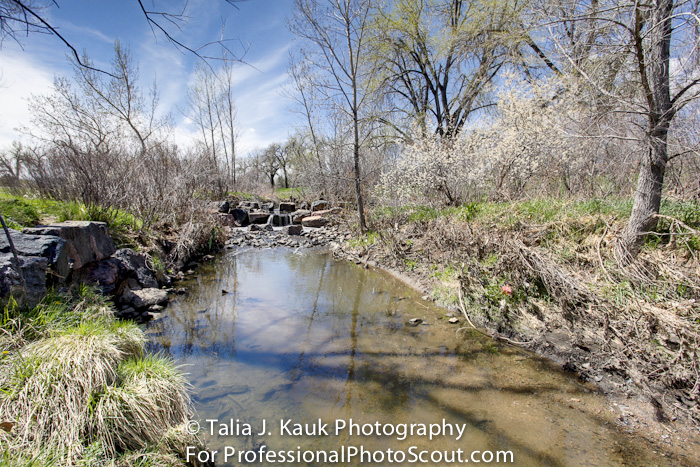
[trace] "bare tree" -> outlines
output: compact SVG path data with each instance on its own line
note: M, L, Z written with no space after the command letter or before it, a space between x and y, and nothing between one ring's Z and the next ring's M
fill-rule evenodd
M0 151L0 174L10 178L14 184L18 184L20 182L23 170L27 162L28 156L26 149L22 145L21 143L14 141L9 150Z
M378 14L375 28L376 50L375 58L384 70L383 79L378 85L387 85L395 112L399 113L398 123L386 120L408 140L412 139L413 124L417 124L423 137L432 132L449 140L461 131L471 114L494 104L488 97L493 79L507 62L513 45L520 41L519 12L522 7L518 0L501 2L452 0L396 0Z
M318 166L318 175L320 182L322 192L327 192L326 183L326 177L323 159L321 153L321 139L319 138L316 117L316 109L317 105L310 68L310 64L308 60L300 59L298 60L291 54L288 71L293 80L295 93L291 93L291 97L296 101L305 117L312 145L312 149Z
M310 44L315 57L313 64L319 73L313 81L315 87L320 90L331 105L348 116L352 126L352 146L355 193L360 223L360 228L363 233L367 231L362 190L361 152L362 146L361 124L371 98L371 92L363 85L369 72L370 62L368 54L370 45L369 34L373 5L371 0L295 0L295 15L291 25L293 32Z
M542 20L547 30L551 32L549 43L561 59L557 68L585 83L591 91L592 102L601 103L600 110L608 115L618 115L618 132L604 136L626 140L630 139L629 128L635 129L641 150L639 172L631 217L616 247L618 259L623 263L631 263L640 250L645 236L657 226L666 169L668 164L677 154L669 152L669 139L676 116L689 104L696 100L700 91L700 68L698 62L697 32L699 27L697 3L680 0L656 0L649 2L625 0L563 2L546 2ZM560 19L550 15L561 11ZM626 116L626 123L619 120L620 116Z

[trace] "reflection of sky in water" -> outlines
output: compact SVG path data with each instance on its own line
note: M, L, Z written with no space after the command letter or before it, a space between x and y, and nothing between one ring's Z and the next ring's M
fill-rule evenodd
M212 266L203 266L196 276L185 283L192 293L173 302L161 319L148 325L154 347L183 364L193 386L199 419L240 420L258 430L265 419L273 435L245 437L207 437L212 450L230 446L240 449L264 442L268 449L339 449L341 444L361 444L369 449L405 449L413 445L432 450L512 450L518 465L618 465L645 461L631 454L641 448L606 426L600 413L604 403L586 387L538 359L475 336L455 338L456 327L441 319L445 311L421 301L416 293L383 273L368 271L322 254L295 254L290 250L264 250L225 255ZM279 420L289 418L301 424L339 419L387 423L466 423L469 428L459 443L452 437L395 439L386 437L279 437ZM404 324L412 317L424 318L431 325L411 327Z

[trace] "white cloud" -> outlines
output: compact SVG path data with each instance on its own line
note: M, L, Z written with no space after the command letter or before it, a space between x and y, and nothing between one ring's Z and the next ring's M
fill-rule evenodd
M0 86L0 100L3 104L0 108L0 148L8 147L13 140L20 139L20 135L15 129L30 123L30 114L27 100L34 94L42 94L51 91L53 80L53 73L31 59L28 54L20 52L2 52L2 80Z

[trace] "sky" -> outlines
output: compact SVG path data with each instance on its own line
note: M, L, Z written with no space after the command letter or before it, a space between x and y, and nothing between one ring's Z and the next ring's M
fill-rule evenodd
M286 70L294 37L288 29L286 21L292 10L293 0L240 0L233 6L223 0L143 0L147 9L177 13L187 4L187 22L179 30L165 21L160 21L177 39L193 49L224 37L230 39L229 46L243 60L235 65L234 90L240 135L239 153L243 155L256 148L283 141L294 131L298 118L290 109L292 104L283 91L290 85ZM139 64L141 86L145 89L156 80L160 94L159 113L170 113L176 126L172 136L178 144L185 144L197 135L197 130L184 114L188 86L193 83L197 57L190 53L180 51L160 33L151 30L136 0L57 0L58 7L53 5L41 11L43 15L79 52L85 51L99 68L108 69L116 39L128 47ZM9 38L4 41L0 50L0 150L9 147L13 140L29 141L18 128L30 126L30 117L27 100L33 95L50 93L54 76L72 76L72 70L66 57L70 51L57 37L45 34L18 36L19 44ZM216 53L218 49L205 49L202 53Z

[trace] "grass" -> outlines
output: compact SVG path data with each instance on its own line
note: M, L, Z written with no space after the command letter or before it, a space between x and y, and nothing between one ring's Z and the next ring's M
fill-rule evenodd
M276 189L276 195L279 199L288 200L293 197L298 199L299 198L303 198L305 192L305 188L301 187L294 187L292 188L282 188Z
M96 206L88 206L81 203L60 201L34 197L14 195L0 189L0 211L3 215L9 227L17 230L42 224L72 220L94 221L106 223L113 238L118 246L135 246L131 240L132 233L143 229L143 222L134 215L121 210Z
M115 321L104 299L85 287L76 295L71 297L51 294L33 310L21 310L11 304L4 309L1 319L0 347L4 349L0 359L0 410L2 421L12 423L10 431L0 430L0 465L25 466L42 465L140 465L161 466L185 465L181 454L186 445L201 445L200 441L185 434L181 429L192 411L185 378L168 358L144 354L145 335L135 323Z

